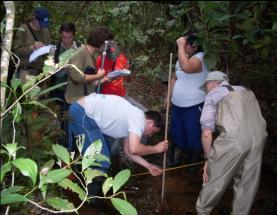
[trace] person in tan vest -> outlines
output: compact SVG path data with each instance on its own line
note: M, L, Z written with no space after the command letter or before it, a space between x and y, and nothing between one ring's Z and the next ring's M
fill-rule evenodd
M41 73L44 62L46 58L46 54L39 57L33 62L29 62L29 59L32 52L50 43L49 20L50 15L47 9L42 7L39 7L34 10L32 17L28 19L26 23L21 25L20 28L24 30L17 30L13 45L13 52L19 57L20 61L20 65L18 71L18 75L20 79L24 82L26 82L26 75L37 75Z
M78 53L68 62L72 65L75 65L79 70L78 72L75 68L71 66L68 71L68 82L65 94L65 98L68 105L73 103L83 96L88 95L94 92L96 87L97 83L96 81L104 77L105 73L105 70L100 68L97 72L95 66L97 52L100 52L100 48L105 41L113 39L113 35L111 31L107 27L103 26L98 26L93 29L88 36L87 42L84 46L80 47Z
M219 71L209 72L205 81L199 88L207 91L203 108L200 120L202 131L202 144L205 156L205 160L203 176L203 186L198 198L196 205L197 214L210 214L212 210L218 203L221 197L232 180L234 180L233 188L234 192L234 196L232 208L232 214L236 215L240 214L245 215L249 214L258 188L260 176L263 150L267 135L266 128L266 122L263 117L257 100L253 92L240 86L232 86L228 83L228 79L227 75ZM217 129L219 135L213 142L213 132Z

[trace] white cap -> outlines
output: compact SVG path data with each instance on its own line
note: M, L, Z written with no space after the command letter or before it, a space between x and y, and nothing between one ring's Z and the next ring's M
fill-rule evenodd
M213 72L209 72L207 76L205 81L203 82L199 88L200 89L204 91L206 91L205 86L207 81L214 81L212 80L219 81L228 81L228 79L227 75L220 71L211 71Z

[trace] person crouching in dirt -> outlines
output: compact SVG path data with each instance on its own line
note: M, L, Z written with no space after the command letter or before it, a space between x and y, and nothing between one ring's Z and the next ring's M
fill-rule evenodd
M208 94L206 95L203 109L200 120L202 131L202 143L206 159L204 167L203 180L203 186L198 198L196 205L197 214L210 214L213 208L216 206L232 179L234 180L233 191L234 189L234 196L232 210L232 214L249 214L259 183L264 144L267 136L266 127L266 123L263 117L257 100L253 92L240 86L231 86L228 82L227 75L219 71L209 72L204 83L200 88L205 88ZM216 126L220 133L212 145L212 134Z
M110 145L106 137L107 136L114 138L124 138L124 152L131 160L147 169L152 176L157 176L163 173L161 169L145 160L140 156L166 152L168 148L168 141L162 141L152 146L142 144L141 139L142 135L151 136L160 131L162 119L160 113L153 111L147 111L146 113L134 106L122 97L115 95L106 95L93 93L79 99L70 106L69 113L69 127L70 133L75 137L81 135L85 135L84 146L82 150L82 155L90 145L95 141L100 139L102 143L102 149L100 153L110 158ZM95 195L98 191L94 189L96 186L92 183L88 185L88 191L90 196ZM107 162L101 162L101 170L106 173L111 164Z

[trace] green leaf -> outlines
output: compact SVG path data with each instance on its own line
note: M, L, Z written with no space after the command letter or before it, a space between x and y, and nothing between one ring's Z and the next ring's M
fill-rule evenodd
M6 195L2 197L1 198L1 202L0 200L1 204L0 205L2 205L18 202L26 202L27 200L28 199L24 196L19 194L9 194L7 195Z
M102 154L96 154L94 157L94 159L98 161L99 162L105 161L109 163L110 163L110 159L106 156Z
M17 103L16 104L12 111L13 118L15 119L15 122L19 122L21 118L22 114L21 116L22 112L22 109L20 103L19 102Z
M47 186L47 184L43 184L40 188L40 189L42 193L43 198L45 199L47 191L48 184Z
M84 154L82 162L82 171L83 171L87 168L93 163L94 163L95 159L94 157L95 155L100 153L102 148L102 143L100 139L95 141L87 148L87 149Z
M15 165L21 172L24 176L30 177L33 182L33 186L34 185L36 184L37 170L37 165L33 160L24 158L19 158L11 162Z
M23 190L24 186L14 186L10 187L1 191L1 200L2 198L3 197L10 194L14 193L19 192L22 190Z
M8 154L14 158L16 157L17 145L17 143L13 143L4 145L3 146L8 152Z
M31 97L29 98L36 98L34 97L38 96L39 92L40 94L41 88L37 86L34 86L28 93L27 95Z
M70 49L66 51L62 54L59 57L59 67L61 67L67 64L72 57L83 48L79 48L77 49Z
M113 183L113 190L114 194L120 189L122 185L126 183L129 178L131 174L130 170L126 169L127 170L123 170L118 173L117 174L114 178Z
M67 169L59 169L50 171L49 172L46 177L46 183L56 183L61 181L72 173L72 171Z
M54 65L48 65L44 63L44 65L42 69L44 74L47 76L50 74L54 73L57 69Z
M68 200L57 197L54 197L46 199L47 204L58 210L64 211L69 210L73 210L75 209L74 205L70 202Z
M110 189L113 185L113 181L112 177L108 177L110 178L107 178L102 186L102 190L105 197L106 195L106 194Z
M79 196L80 200L84 200L86 195L85 191L77 184L72 182L72 181L66 178L64 179L60 182L59 181L58 185L65 189L69 189L73 192L77 193Z
M107 174L99 170L95 169L90 169L90 168L86 170L85 169L84 173L86 180L86 184L87 184L91 183L94 178L98 176L103 176L107 177Z
M36 77L34 76L29 76L30 78L23 86L22 88L23 92L24 92L30 88L30 87L34 86L34 85L36 82Z
M10 170L11 172L12 166L11 162L7 162L9 163L6 163L2 166L0 172L1 170L0 175L0 182L2 183L3 180L5 176L5 174L9 172Z
M111 198L111 201L113 205L120 213L120 214L125 215L137 215L137 210L128 202L124 200L117 198Z
M14 78L11 80L11 85L14 91L16 91L16 90L20 84L22 82L18 79Z
M70 164L70 155L68 151L64 146L57 144L53 145L52 144L52 149L58 158L62 160L62 161L68 165Z

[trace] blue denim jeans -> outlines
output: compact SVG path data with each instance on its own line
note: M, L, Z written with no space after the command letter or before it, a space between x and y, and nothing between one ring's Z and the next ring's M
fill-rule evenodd
M70 104L69 113L69 137L68 150L73 151L75 147L74 148L75 140L76 136L81 135L85 135L84 146L81 153L84 154L87 148L97 140L101 140L102 144L102 148L101 153L109 158L110 158L110 145L107 139L107 136L104 136L101 131L99 127L94 120L88 117L85 113L85 111L83 107L79 104L75 102L71 106ZM110 166L110 162L104 161L100 162L101 166L100 168L98 167L94 167L92 168L99 169L102 171L107 172L107 170Z

